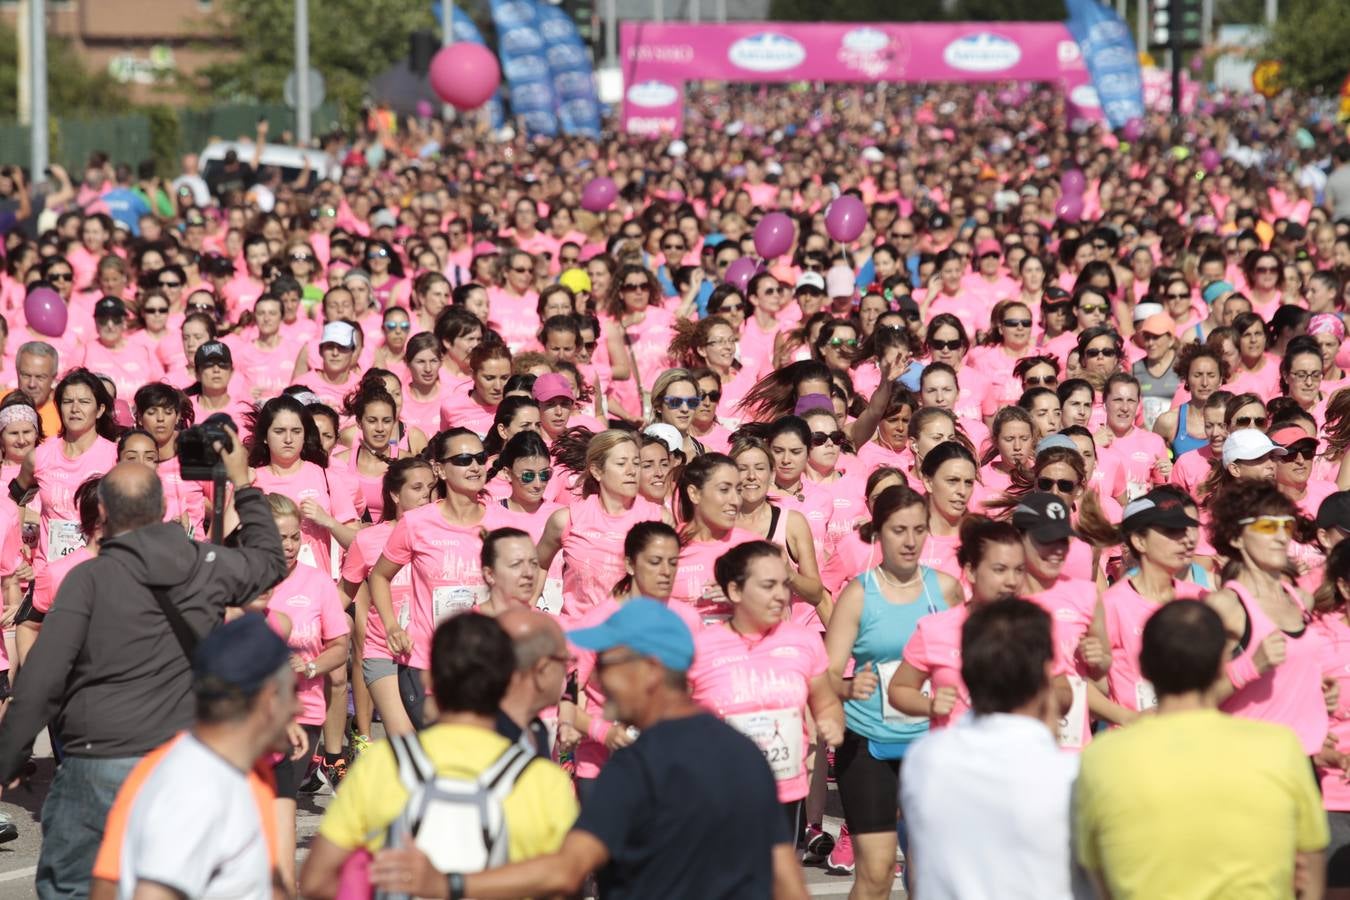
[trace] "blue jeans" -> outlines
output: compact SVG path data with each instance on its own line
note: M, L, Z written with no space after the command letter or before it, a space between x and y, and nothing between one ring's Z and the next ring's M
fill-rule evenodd
M35 880L36 893L41 900L83 900L88 896L92 867L103 837L105 820L120 787L140 757L105 758L86 758L67 755L60 764L41 812L43 839Z

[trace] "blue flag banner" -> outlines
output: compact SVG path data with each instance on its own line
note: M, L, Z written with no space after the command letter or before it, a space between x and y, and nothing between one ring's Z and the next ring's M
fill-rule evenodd
M475 22L456 4L452 9L452 37L455 42L467 42L487 46ZM501 128L504 109L500 88L485 105L488 112L490 124L493 129ZM441 2L433 2L433 11L439 25L442 17Z
M491 0L490 8L498 36L499 56L509 91L512 115L522 120L529 133L553 136L558 133L557 98L546 53L546 43L541 33L538 13L540 5L532 0Z
M1128 27L1111 7L1104 5L1097 0L1065 0L1069 16L1066 26L1078 44L1104 113L1111 127L1116 130L1132 119L1141 118L1145 115L1141 74L1136 49Z
M537 8L539 27L546 49L545 53L557 102L557 113L563 132L569 134L584 134L598 139L601 125L600 106L596 89L592 57L570 16L558 7L533 0Z

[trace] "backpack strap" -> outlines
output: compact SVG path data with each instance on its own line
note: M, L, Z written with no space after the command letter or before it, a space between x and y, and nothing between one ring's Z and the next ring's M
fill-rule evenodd
M434 765L427 756L416 733L389 736L389 744L394 754L400 783L411 794L422 785L434 779L436 774Z

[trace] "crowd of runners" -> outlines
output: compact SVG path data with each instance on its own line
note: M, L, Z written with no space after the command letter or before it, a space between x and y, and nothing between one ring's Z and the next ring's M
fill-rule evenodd
M852 898L887 898L903 878L923 897L1069 896L1074 873L1108 896L1225 896L1222 877L1264 896L1350 895L1350 690L1350 438L1350 147L1343 130L1309 103L1206 96L1182 124L1151 118L1131 142L1099 125L1070 130L1052 89L954 87L698 92L680 138L498 139L462 124L375 131L345 144L341 177L293 179L234 157L204 173L190 156L172 182L99 156L34 192L17 168L0 170L0 385L0 575L6 627L0 777L23 776L36 730L51 724L59 759L125 758L105 798L87 801L79 837L44 814L43 896L85 896L100 840L126 840L100 875L113 895L136 896L136 819L101 827L119 785L140 757L63 733L99 661L70 662L90 678L46 679L63 602L94 583L72 577L100 555L116 500L140 490L128 463L158 472L164 520L204 543L219 511L227 534L275 523L280 553L268 587L240 597L272 626L205 638L194 658L195 687L229 685L251 703L278 662L294 674L297 702L274 722L290 750L262 755L257 814L278 891L334 896L359 853L381 851L410 790L407 765L491 771L517 743L532 754L505 805L511 852L479 862L540 862L438 883L447 896L521 896L582 888L605 896L794 896L798 864L853 878ZM1172 712L1206 717L1188 736L1213 755L1250 759L1194 831L1266 829L1268 839L1209 846L1174 822L1201 813L1152 792L1139 766L1172 767L1160 728ZM183 472L179 435L222 412L232 420L224 486ZM1036 808L1034 848L943 802L950 797ZM295 867L297 795L335 794L303 873ZM735 798L745 821L716 826L714 857L683 857L710 804ZM368 877L388 887L432 869L412 851L368 857ZM233 706L198 698L198 736L224 734ZM187 896L243 896L163 875L163 847L147 878ZM866 216L849 240L829 213L837 198L860 200ZM788 251L764 259L767 214L792 222ZM1221 739L1213 706L1229 716L1279 726ZM1014 881L993 892L959 880L967 862ZM764 760L701 724L700 708L750 739ZM961 732L1027 709L1044 727ZM1156 853L1212 854L1213 867L1139 856L1154 841ZM581 198L599 176L618 189L604 209ZM1183 753L1161 784L1204 780ZM823 826L829 785L837 785L844 827ZM1268 763L1286 809L1254 773ZM228 664L256 652L262 675ZM1175 600L1197 604L1149 624ZM1026 674L1026 696L998 693ZM721 880L682 882L701 866Z

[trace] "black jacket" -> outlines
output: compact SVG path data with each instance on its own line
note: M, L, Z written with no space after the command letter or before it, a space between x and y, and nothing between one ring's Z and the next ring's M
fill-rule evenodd
M73 568L62 583L38 639L14 684L14 697L0 730L0 784L12 780L25 762L41 728L52 721L67 754L78 757L124 757L144 754L193 722L192 667L150 588L163 586L191 629L201 637L221 622L225 607L250 601L285 578L286 567L280 539L263 492L248 487L235 493L235 506L241 521L235 549L191 540L177 523L155 524L104 541L97 556Z

